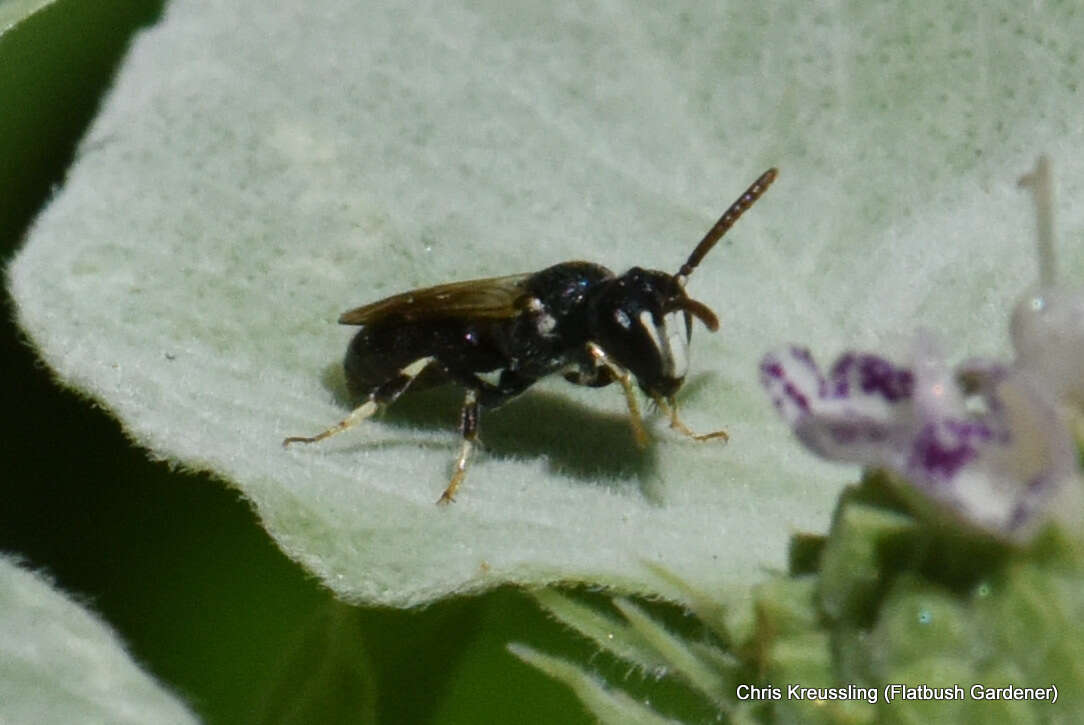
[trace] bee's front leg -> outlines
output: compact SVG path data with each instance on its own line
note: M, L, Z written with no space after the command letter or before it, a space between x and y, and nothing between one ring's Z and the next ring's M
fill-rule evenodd
M650 439L643 422L636 394L631 382L631 373L611 359L600 346L593 342L588 342L586 346L588 354L597 367L601 368L598 378L603 380L602 375L607 374L620 383L623 389L635 440L638 447L645 448L648 444Z

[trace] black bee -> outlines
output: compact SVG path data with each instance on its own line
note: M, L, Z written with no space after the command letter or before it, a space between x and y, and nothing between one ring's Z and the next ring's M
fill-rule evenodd
M674 395L685 380L693 316L714 332L719 322L709 307L687 296L684 288L689 275L739 217L763 194L778 174L774 168L763 173L719 218L675 275L634 267L619 277L603 266L581 261L560 263L538 272L453 283L406 292L342 313L338 323L363 326L349 345L343 364L350 393L365 400L348 417L314 437L289 437L282 444L318 441L346 430L394 402L403 392L452 381L467 390L460 418L461 446L452 477L437 503L451 502L465 475L469 457L478 436L480 410L497 407L525 390L539 379L559 371L573 384L601 387L616 381L623 387L636 442L643 447L648 440L631 380L670 417L671 427L698 440L728 437L724 430L698 436L678 419ZM480 377L491 372L495 383Z

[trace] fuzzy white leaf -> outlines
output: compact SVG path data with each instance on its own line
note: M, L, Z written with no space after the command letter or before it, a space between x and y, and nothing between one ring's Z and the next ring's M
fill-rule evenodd
M659 586L640 564L651 561L721 597L734 596L766 566L782 566L786 536L795 529L823 529L840 483L856 478L855 469L814 462L775 418L757 383L757 361L770 346L798 339L827 356L844 347L875 348L909 336L921 320L954 342L953 355L982 355L1007 350L1005 328L1010 303L1035 276L1029 203L1014 186L1040 149L1052 154L1063 199L1080 199L1084 165L1079 109L1084 17L1072 7L994 3L812 6L792 0L752 5L605 3L353 3L331 0L284 5L176 0L160 24L138 38L61 191L39 219L9 275L22 324L61 379L114 410L131 436L157 456L218 473L248 496L280 546L348 600L410 605L503 582L592 581L639 592ZM547 382L481 421L485 443L454 506L433 506L450 473L457 400L437 396L318 446L283 451L283 436L315 433L347 412L338 365L351 331L333 324L341 311L415 286L537 269L572 258L674 271L725 205L770 164L781 167L781 179L690 278L689 292L721 314L721 333L695 332L682 414L694 429L729 428L730 445L694 444L658 425L656 444L642 454L631 443L620 393ZM1080 207L1061 216L1067 237L1082 226ZM1084 271L1080 248L1065 255L1066 275Z
M0 723L34 723L38 725L80 723L143 724L196 723L195 718L178 699L145 674L125 651L115 634L94 615L53 587L46 579L26 570L8 558L0 557Z

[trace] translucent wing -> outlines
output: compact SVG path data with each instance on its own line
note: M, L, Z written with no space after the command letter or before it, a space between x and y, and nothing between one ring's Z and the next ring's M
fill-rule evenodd
M464 281L415 290L399 294L344 312L338 319L339 324L358 325L369 325L393 318L409 321L448 317L505 318L513 317L520 312L527 294L523 285L530 275L521 274L501 277Z

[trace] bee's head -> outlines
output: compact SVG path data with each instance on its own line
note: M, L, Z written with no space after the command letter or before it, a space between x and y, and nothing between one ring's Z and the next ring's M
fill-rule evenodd
M678 278L663 272L633 268L624 274L605 283L591 303L591 315L594 338L606 353L635 376L640 387L651 397L670 398L682 386L688 365L687 347L691 336L692 317L699 319L712 331L718 329L718 320L709 308L687 296Z
M639 386L652 398L670 398L682 385L688 367L687 348L691 335L692 317L699 319L711 331L718 330L718 319L708 307L686 295L684 285L691 274L722 237L775 180L778 171L772 168L764 172L723 214L697 245L675 275L633 267L623 275L600 284L597 294L589 302L589 323L594 339L611 358L636 376Z

